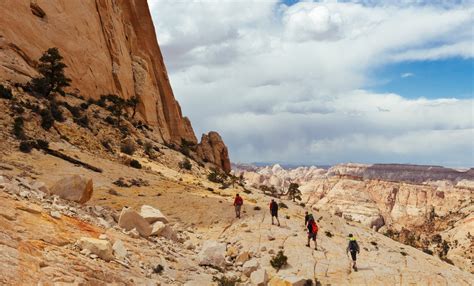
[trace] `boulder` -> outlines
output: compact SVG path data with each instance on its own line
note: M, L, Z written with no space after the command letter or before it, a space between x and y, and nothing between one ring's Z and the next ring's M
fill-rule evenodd
M109 241L86 237L83 237L79 239L77 243L81 250L90 252L91 253L96 255L100 258L106 261L109 261L114 259L112 246L111 245Z
M152 229L151 234L153 236L158 236L165 230L166 226L163 222L159 221L157 221L152 225Z
M252 259L244 263L242 267L242 271L247 277L250 276L251 273L255 271L259 268L259 264L257 260L256 259Z
M250 257L251 257L249 252L247 251L245 251L238 255L235 261L235 262L238 266L239 264L242 265L250 259Z
M250 278L251 284L257 286L266 286L268 282L268 275L265 269L259 269L251 273Z
M126 258L127 254L127 250L121 240L116 240L112 247L115 257L119 259L123 259Z
M135 211L129 208L124 207L120 215L118 225L122 228L128 231L133 230L131 229L136 229L141 236L146 237L150 236L152 232L152 226L139 214Z
M305 286L307 282L307 279L295 276L290 276L282 277L274 276L270 281L268 285L269 286Z
M168 219L161 213L161 211L148 205L143 205L141 208L140 214L148 223L152 224L158 221L163 222L164 224L168 223Z
M66 200L74 201L82 204L90 200L92 196L93 192L93 183L92 179L87 179L78 175L72 175L64 178L56 182L50 190L50 194L58 196Z
M208 266L212 266L220 268L225 268L225 262L226 244L215 241L207 240L204 243L200 252L198 255L198 259L199 265Z
M230 246L227 248L226 255L227 256L228 256L232 258L234 258L238 256L239 252L238 248L234 246Z

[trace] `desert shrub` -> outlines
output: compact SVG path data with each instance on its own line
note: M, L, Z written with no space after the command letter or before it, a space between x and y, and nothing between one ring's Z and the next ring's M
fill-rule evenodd
M441 257L439 258L449 264L454 265L454 264L452 260L446 257Z
M163 272L164 268L161 264L159 264L155 267L153 267L153 272L157 274L161 274Z
M29 141L21 141L19 146L19 150L24 153L30 153L33 148L33 146L31 142Z
M279 208L284 208L288 209L288 207L285 203L281 202L279 202L278 206L279 204Z
M91 103L85 102L80 104L80 108L83 110L87 110L89 108L90 104Z
M216 183L224 184L225 178L222 173L220 173L217 169L213 169L212 168L211 173L209 173L207 177L209 181Z
M294 203L296 199L297 199L301 201L301 192L299 189L299 184L295 183L291 183L289 186L287 193L288 196Z
M37 78L33 78L29 85L31 88L31 90L45 97L49 97L52 92L57 92L64 96L65 94L63 88L70 85L71 80L64 75L64 70L67 66L62 62L63 58L60 54L58 48L50 48L45 52L39 60L38 70L42 77Z
M89 120L87 116L85 115L78 118L75 118L74 121L75 123L84 128L88 128L89 126Z
M8 99L12 99L13 97L13 96L10 89L7 88L0 84L0 98Z
M116 125L117 123L117 122L113 117L109 116L108 115L105 119L105 123L106 122L111 125Z
M49 147L49 142L47 140L39 139L37 140L36 141L36 145L37 149L44 150L44 149L48 149Z
M446 256L448 254L450 247L447 241L443 240L441 248L440 256Z
M107 140L102 140L101 143L104 148L108 151L112 153L114 153L113 147L111 146L111 142L108 138Z
M16 114L23 114L25 110L21 105L15 103L13 104L12 104L10 108L12 112L13 111Z
M179 152L188 157L190 156L190 151L189 147L185 146L181 146L179 150Z
M213 277L213 281L217 282L217 285L220 286L235 286L239 281L240 283L240 279L236 278L229 278L225 276L221 276L223 277Z
M434 254L432 250L428 249L423 249L422 251L427 254L432 255Z
M304 208L306 207L306 204L304 203L300 203L299 205Z
M125 137L131 134L130 133L130 132L127 126L123 125L121 125L118 127L123 136Z
M154 147L152 142L148 141L146 141L143 145L144 150L145 154L146 154L150 157L154 157Z
M253 209L257 211L261 210L261 207L257 206L256 205Z
M370 244L374 245L372 246L377 246L378 245L377 242L373 241L371 241Z
M138 161L134 159L130 161L130 166L137 169L141 169L142 167L142 166L139 161Z
M139 146L143 146L144 143L143 142L139 137L136 141L136 142Z
M13 132L13 133L17 139L24 140L27 138L25 134L23 129L24 127L24 121L23 117L17 117L14 119Z
M211 192L214 192L214 189L210 187L208 187L207 190Z
M400 254L403 256L407 256L408 254L406 252L402 251L400 251Z
M287 264L288 257L284 255L283 251L280 250L277 254L276 256L272 257L271 261L270 259L270 265L271 263L272 267L278 271Z
M121 144L120 148L121 152L129 155L133 155L135 153L136 149L135 145L133 144L132 140L126 140Z
M252 191L248 189L244 188L243 192L247 194L252 194Z
M40 115L42 119L41 124L42 128L46 130L48 130L52 127L54 123L54 119L49 109L43 109L41 110L40 111Z
M192 169L192 165L190 160L187 158L186 158L178 164L181 169L190 170Z
M435 234L437 235L433 235L432 238L432 242L435 243L440 243L442 242L442 238L440 234Z
M65 119L56 101L51 101L50 106L50 108L51 114L54 119L55 120L59 122L64 122L65 120Z
M77 118L81 116L82 113L80 108L76 106L73 106L66 102L64 102L63 105L70 111L73 116L73 117Z
M325 231L326 236L330 238L334 236L333 235L330 231Z

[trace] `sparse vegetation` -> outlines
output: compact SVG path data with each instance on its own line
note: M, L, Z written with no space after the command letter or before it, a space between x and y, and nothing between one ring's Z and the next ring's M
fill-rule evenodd
M235 286L239 281L240 283L240 279L234 278L229 278L225 276L219 277L215 277L217 276L213 277L213 281L217 282L217 285L220 286Z
M218 183L223 184L225 181L225 176L216 169L212 169L211 172L212 173L209 173L207 177L209 181L216 183Z
M23 140L27 139L27 137L24 132L24 121L23 117L19 116L21 117L16 117L14 120L13 133L17 139Z
M281 202L278 203L279 207L280 208L284 208L288 209L288 207L285 203Z
M30 153L33 148L33 146L31 142L29 141L21 141L19 146L19 150L24 153Z
M134 159L133 158L130 162L130 166L137 169L141 169L142 167L142 166L139 161L138 161Z
M127 106L132 108L132 114L131 118L133 119L134 118L136 114L136 110L140 101L138 97L136 96L134 96L129 99L128 98L127 103L126 101Z
M422 251L427 254L432 255L434 254L432 250L428 249L423 249Z
M54 123L54 119L49 109L43 109L41 110L40 111L40 115L42 119L41 124L42 128L46 130L48 130L52 127Z
M190 170L192 169L192 165L190 160L187 158L186 158L178 164L181 169Z
M299 189L299 184L295 183L291 183L289 186L287 193L288 196L294 203L296 199L300 201L301 201L301 192Z
M276 256L272 257L271 261L270 259L270 264L271 264L273 268L277 270L277 272L283 267L288 264L287 263L288 257L284 255L283 251L280 250L277 254Z
M400 254L403 256L407 256L408 254L406 252L402 251L400 251Z
M12 99L13 97L13 96L10 89L7 88L0 84L0 98L7 99Z
M325 235L330 238L334 236L333 235L330 231L325 231Z
M64 96L65 94L63 88L70 85L71 80L64 75L64 70L67 66L62 62L63 58L60 54L58 48L50 48L45 52L39 60L38 71L42 76L38 78L33 78L31 82L28 85L31 90L37 94L45 97L49 97L52 93L56 92Z
M254 210L258 211L262 209L260 208L262 207L256 206L255 205Z
M36 140L36 148L42 150L48 149L49 147L49 142L45 140L41 139L37 139L39 140Z
M159 264L155 267L153 267L153 272L157 274L161 274L163 272L164 268L161 264Z
M121 152L129 155L133 155L135 153L136 149L135 145L132 140L126 140L121 144L120 148Z

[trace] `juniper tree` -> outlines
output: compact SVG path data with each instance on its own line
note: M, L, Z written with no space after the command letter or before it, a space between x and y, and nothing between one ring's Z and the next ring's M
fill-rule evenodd
M64 96L65 94L63 88L70 85L71 80L64 75L64 69L68 66L62 62L63 58L60 54L58 48L50 48L43 54L39 60L38 70L42 77L37 78L33 78L31 82L31 86L32 90L36 92L45 97L49 97L51 93L56 92Z

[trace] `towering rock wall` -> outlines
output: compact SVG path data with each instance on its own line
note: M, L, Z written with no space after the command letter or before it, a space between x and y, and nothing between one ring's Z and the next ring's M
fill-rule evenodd
M137 96L141 102L138 107L138 116L158 131L163 142L170 142L180 145L183 139L196 144L197 140L189 119L182 116L181 108L174 97L160 49L157 40L148 5L146 0L1 0L0 7L2 14L0 21L0 82L6 81L24 83L37 75L37 61L45 50L52 47L58 47L67 65L66 75L72 79L72 84L68 91L79 94L87 98L97 98L106 94L115 94L126 99ZM226 171L230 171L230 164L226 148L221 139L214 136L220 141L210 145L207 140L200 148L213 149L202 153L205 159Z
M0 81L25 82L36 75L36 61L47 48L58 47L68 67L66 73L72 80L72 87L70 91L79 93L86 98L97 98L104 94L116 94L124 98L136 96L140 99L139 114L147 123L159 130L164 141L171 141L180 143L182 138L192 142L197 142L189 120L182 116L180 106L174 98L154 29L148 5L146 0L87 0L81 1L59 0L0 0L0 8L3 12L0 18Z

